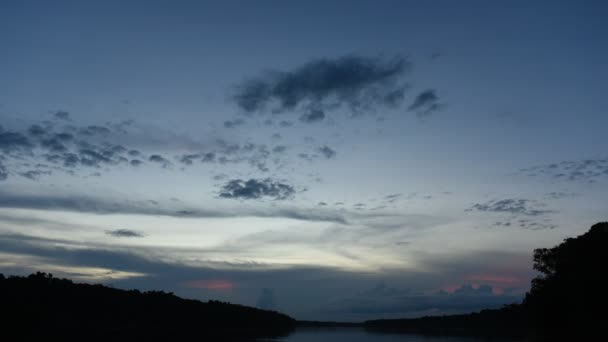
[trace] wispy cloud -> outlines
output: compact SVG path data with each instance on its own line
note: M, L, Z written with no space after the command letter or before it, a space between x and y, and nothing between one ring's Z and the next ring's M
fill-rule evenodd
M426 116L430 115L439 110L443 108L443 105L439 102L439 98L434 89L428 89L418 94L414 100L414 102L407 108L411 111L417 112L419 116Z
M0 190L0 208L12 208L57 211L65 211L98 214L118 214L164 216L187 218L227 218L250 217L284 218L307 221L321 221L348 224L344 213L316 208L309 209L305 208L278 207L256 209L248 207L225 209L205 209L188 206L180 206L170 205L164 206L152 204L148 201L125 201L108 198L94 197L75 194L32 194L18 193ZM278 196L286 195L285 191L293 190L289 188L285 190L281 188L271 193Z
M114 237L123 238L140 238L145 236L143 233L136 231L128 229L117 229L115 230L109 230L105 232L106 234Z

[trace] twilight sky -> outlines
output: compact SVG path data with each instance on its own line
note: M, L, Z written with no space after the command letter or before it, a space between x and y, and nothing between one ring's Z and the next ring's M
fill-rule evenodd
M608 188L607 98L605 82L608 77L608 5L603 1L381 1L1 1L0 11L0 273L25 274L40 270L79 281L100 282L122 288L161 289L189 298L216 299L280 310L299 319L348 320L464 312L520 301L532 277L532 248L551 246L607 218Z

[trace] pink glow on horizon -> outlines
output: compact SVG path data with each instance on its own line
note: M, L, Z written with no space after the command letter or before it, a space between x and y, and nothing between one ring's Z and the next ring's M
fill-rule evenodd
M183 283L184 286L189 288L204 289L210 290L225 291L232 290L236 288L236 284L228 280L218 279L204 279L202 280L194 280Z

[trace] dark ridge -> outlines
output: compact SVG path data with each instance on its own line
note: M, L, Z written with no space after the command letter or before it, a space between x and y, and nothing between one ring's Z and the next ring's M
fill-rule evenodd
M11 340L33 340L39 338L63 340L82 340L132 341L157 340L174 341L187 338L202 341L231 341L240 339L285 336L295 328L295 320L281 313L215 301L204 302L179 298L172 293L157 291L141 292L137 290L120 290L101 285L79 284L66 279L55 278L50 274L39 272L25 277L11 276L7 278L0 274L0 299L2 315L1 335L15 337Z
M486 310L476 313L457 315L426 317L411 319L396 319L374 320L364 322L365 328L371 331L454 335L529 337L542 341L569 340L574 341L593 336L596 341L599 336L608 337L608 293L606 289L608 254L608 222L594 224L588 232L575 238L569 238L557 246L549 249L543 248L534 250L534 269L540 272L539 276L532 280L531 289L526 295L523 303L510 305L494 310Z

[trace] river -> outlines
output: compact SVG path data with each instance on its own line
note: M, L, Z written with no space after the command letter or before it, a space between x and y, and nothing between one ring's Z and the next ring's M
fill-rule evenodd
M443 337L427 336L404 334L390 334L369 332L361 328L299 328L288 336L279 338L256 340L259 342L486 342L490 341L495 342L523 342L523 340L503 339L472 338L470 337Z

